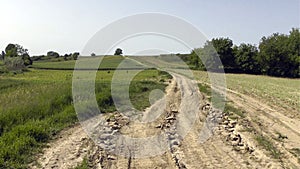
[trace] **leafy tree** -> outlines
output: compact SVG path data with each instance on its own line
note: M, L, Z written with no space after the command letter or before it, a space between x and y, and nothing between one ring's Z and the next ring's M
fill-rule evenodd
M21 45L15 44L8 44L8 45L5 49L5 57L6 61L5 62L6 65L11 68L15 67L16 69L24 67L22 65L23 64L25 66L31 65L32 63L32 61L28 53L28 50L23 48ZM17 57L20 59L8 59L11 58L15 58L13 57ZM21 60L23 61L20 61Z
M299 77L300 51L299 53L300 39L299 41L300 36L299 29L292 29L289 35L287 35L276 33L268 37L263 37L259 45L259 50L260 50L258 59L260 64L262 67L262 73L269 75L275 76L292 77Z
M76 52L72 54L72 58L75 60L77 60L80 54L79 52Z
M4 56L11 57L17 57L18 56L17 47L15 44L8 44L8 45L5 49L5 50L6 55Z
M22 57L21 57L24 62L24 64L25 66L32 65L33 62L32 61L29 55L27 54L23 54Z
M224 67L224 69L231 68L232 68L236 67L235 63L234 54L233 56L233 51L232 46L233 48L233 41L228 38L215 38L211 40L211 43L215 49L219 56L220 60L221 60Z
M94 53L91 54L92 58L93 57L97 55Z
M118 48L117 48L114 54L115 55L122 55L123 53L122 49Z
M201 62L199 57L195 51L196 50L198 49L196 49L192 51L190 56L190 60L189 63L194 66L195 69L199 69L200 68L200 64Z
M252 73L256 74L260 73L260 66L257 59L258 55L258 50L256 46L249 44L245 44L243 43L239 45L241 46L234 46L233 51L235 58L235 62L237 66L242 72L247 73Z
M219 56L213 45L212 41L207 41L204 46L203 48L199 48L194 50L195 53L199 56L200 56L201 60L203 64L200 64L200 67L204 67L201 69L205 69L210 71L214 71L220 69L220 65L221 66L217 59Z
M56 52L52 51L48 51L50 52L47 52L47 56L55 58L58 58L60 55Z
M63 57L65 61L69 59L67 58L71 56L71 54L65 54Z

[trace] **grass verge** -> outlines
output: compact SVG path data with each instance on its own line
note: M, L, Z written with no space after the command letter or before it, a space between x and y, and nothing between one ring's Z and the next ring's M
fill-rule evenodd
M262 147L269 152L272 157L276 159L280 159L282 154L281 153L273 144L268 138L262 135L259 135L255 137L256 142L257 140L258 145Z
M50 140L55 135L64 128L73 124L77 121L77 116L74 109L71 88L72 77L73 71L41 70L32 70L22 74L10 75L0 75L0 93L1 91L0 100L0 168L14 168L12 169L27 168L27 165L34 160L34 155L42 149L46 142ZM164 90L165 85L160 80L162 79L167 80L167 74L159 72L158 70L146 70L135 77L131 84L131 100L138 109L143 109L149 105L148 100L149 92L155 87ZM99 107L102 112L110 112L115 110L110 91L110 84L114 71L98 71L96 81L96 99ZM145 92L143 88L149 88Z

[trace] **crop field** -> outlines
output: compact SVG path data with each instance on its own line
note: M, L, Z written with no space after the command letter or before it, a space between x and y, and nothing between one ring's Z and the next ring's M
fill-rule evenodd
M285 113L290 113L295 115L299 111L300 105L300 100L299 102L300 94L300 79L280 78L258 75L236 74L226 74L226 84L228 89L253 97L261 101L273 106L277 106L285 110L290 110ZM210 82L207 72L201 71L194 71L194 76L202 82L209 84Z

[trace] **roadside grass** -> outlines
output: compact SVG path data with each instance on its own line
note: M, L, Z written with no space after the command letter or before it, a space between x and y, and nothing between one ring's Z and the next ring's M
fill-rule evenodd
M34 160L34 155L40 151L51 138L64 128L69 126L78 121L73 105L72 90L72 79L73 71L45 70L41 70L29 69L29 71L21 74L4 74L0 76L0 142L0 168L27 168L27 165ZM149 106L148 99L149 92L155 87L163 90L165 86L162 82L158 82L162 79L166 79L166 74L160 75L159 70L145 70L136 76L130 86L131 90L131 100L138 109L143 109ZM96 97L99 107L102 112L110 112L116 110L111 98L110 87L111 80L113 76L114 71L98 71L95 85ZM147 87L150 91L141 92L143 87Z
M154 70L147 70L141 72L133 79L129 88L130 99L133 104L134 107L138 110L143 110L151 105L149 101L149 93L155 89L161 90L163 93L167 85L167 84L163 83L172 79L172 76L166 72L162 71Z
M255 139L257 142L259 146L260 146L269 152L272 157L276 159L281 159L282 155L282 154L273 144L268 138L262 135L259 135L255 137Z
M272 157L276 159L281 159L282 155L281 153L273 144L268 138L260 134L259 134L254 137L258 144L260 146L269 152ZM228 114L230 119L242 119L246 117L246 113L242 110L231 105L232 104L227 103L225 104L224 113ZM209 96L211 93L210 88L208 85L204 84L198 84L200 92L204 93L204 94ZM278 134L278 139L282 139L281 140L286 138L287 137L279 133ZM248 128L246 128L245 131L252 132L253 130L254 129Z
M237 74L226 74L226 82L227 88L258 99L263 101L270 105L275 105L289 111L286 111L294 114L297 113L300 107L300 79L279 78L259 75ZM197 80L210 84L210 81L208 77L208 73L203 71L193 71Z
M76 167L73 169L89 169L90 168L88 162L87 158L84 158L82 162Z
M237 108L226 102L224 108L224 113L228 114L231 119L245 118L246 116L244 111L238 108ZM205 94L205 95L209 100L211 103L211 97L212 91L210 87L210 86L207 85L202 83L198 83L198 86L201 93ZM217 98L216 102L220 102L225 101L221 98L218 100Z

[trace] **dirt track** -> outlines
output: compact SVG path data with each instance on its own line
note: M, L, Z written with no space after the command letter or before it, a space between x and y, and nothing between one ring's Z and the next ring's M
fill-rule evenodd
M37 159L38 165L32 168L71 168L76 166L86 157L89 161L91 168L300 168L299 160L289 152L293 148L299 148L300 135L297 126L299 119L291 119L252 98L233 91L229 90L227 96L229 100L234 100L235 105L244 109L247 113L246 118L239 121L231 119L225 114L213 109L204 99L203 95L198 92L194 89L191 81L183 76L175 74L172 82L167 89L166 102L167 107L155 122L148 123L142 126L138 123L130 122L120 126L117 132L135 137L145 137L161 133L167 133L165 141L169 146L167 151L161 155L145 158L138 158L135 153L125 157L118 156L104 150L93 143L79 125L62 132L57 140L49 144L49 148L45 149L43 154ZM254 139L255 135L251 132L245 131L245 122L249 122L254 131L271 139L276 137L276 131L287 135L288 139L283 142L275 142L276 147L282 152L284 158L280 159L273 159L266 150L257 145ZM213 134L205 143L200 143L200 134L203 127L210 119L206 116L211 116L219 121L219 125L213 128ZM178 137L182 132L193 120L193 118L196 118L195 124L188 134L183 138ZM189 105L196 104L199 108L195 117L191 118L186 114L190 113ZM132 151L143 152L137 142ZM157 106L162 105L157 103L152 106ZM198 98L198 102L194 102L195 98ZM122 118L122 114L117 116Z

